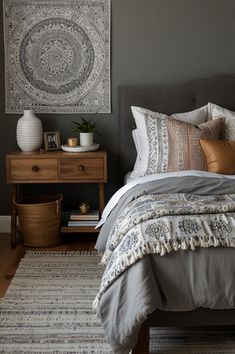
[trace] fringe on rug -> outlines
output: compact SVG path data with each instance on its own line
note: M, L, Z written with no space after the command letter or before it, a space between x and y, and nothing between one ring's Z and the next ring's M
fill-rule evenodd
M103 252L99 251L57 251L43 251L27 250L25 254L33 257L34 256L46 255L59 256L66 256L70 255L81 256L97 256L101 257L103 256Z

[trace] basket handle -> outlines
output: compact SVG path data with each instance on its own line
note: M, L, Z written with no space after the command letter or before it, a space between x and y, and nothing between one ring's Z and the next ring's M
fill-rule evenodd
M58 199L56 201L56 215L58 215L60 208L60 203L63 198L63 194L61 193L59 194L58 195Z
M12 201L15 207L21 206L20 205L17 199L15 198L13 198Z

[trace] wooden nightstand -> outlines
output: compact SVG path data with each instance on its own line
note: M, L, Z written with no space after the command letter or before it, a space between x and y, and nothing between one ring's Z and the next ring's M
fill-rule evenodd
M107 155L106 151L100 150L99 151L78 153L71 153L59 151L51 152L35 152L31 153L19 152L14 152L6 155L6 161L7 183L11 184L12 190L12 201L19 197L20 187L22 184L43 183L65 183L69 184L80 183L97 183L99 188L99 209L101 214L105 206L104 185L107 181ZM16 240L16 209L13 202L12 202L11 221L11 246L15 248ZM62 225L61 232L99 232L92 227L70 227Z

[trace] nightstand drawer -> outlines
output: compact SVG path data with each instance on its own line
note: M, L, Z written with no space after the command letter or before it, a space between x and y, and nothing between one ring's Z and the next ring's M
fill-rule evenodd
M24 159L11 159L10 164L10 176L11 180L58 180L58 163L57 159Z
M80 158L60 159L60 179L84 180L95 181L102 181L104 178L104 159L101 157L94 158Z

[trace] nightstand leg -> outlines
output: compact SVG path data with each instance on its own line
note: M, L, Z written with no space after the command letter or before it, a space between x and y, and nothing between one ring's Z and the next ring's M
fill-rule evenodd
M16 184L12 184L11 193L11 229L11 248L14 248L16 245L16 222L17 218L16 207L13 201L15 201L17 198L17 194L18 194L17 190L17 186Z
M101 215L104 209L105 203L104 188L104 183L99 183L99 207L100 213Z

